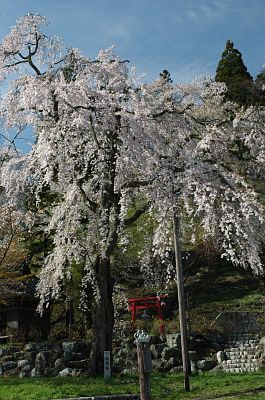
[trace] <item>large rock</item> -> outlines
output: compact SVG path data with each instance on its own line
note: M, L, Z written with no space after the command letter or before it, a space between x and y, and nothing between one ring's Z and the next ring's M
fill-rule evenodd
M17 351L19 352L15 352L14 355L14 360L17 360L15 361L19 360L24 359L24 352L22 351Z
M82 342L72 341L69 341L62 343L62 346L64 353L70 353L74 352L79 353L77 352L88 353L90 350L90 346L88 343Z
M166 372L171 370L172 369L177 366L179 366L179 359L175 357L171 357L163 366L163 370Z
M152 364L153 370L154 371L156 372L161 370L162 366L164 363L161 358L160 359L156 359L152 360Z
M166 342L169 347L176 347L181 348L181 337L180 333L175 333L173 334L167 334L166 337Z
M87 359L83 359L85 360L74 361L70 361L65 364L70 368L74 369L85 370L87 369L89 364L89 360Z
M72 376L73 370L70 368L67 368L63 369L63 370L59 372L59 376L63 377L68 376Z
M57 374L64 369L65 369L65 364L62 358L58 358L60 359L56 359L54 365L55 370Z
M14 356L12 355L5 355L7 356L3 356L1 360L2 364L3 363L11 361L14 361Z
M157 359L161 357L161 354L165 347L166 349L167 345L165 343L161 343L159 344L154 344L150 345L150 350L152 355L154 359Z
M36 344L34 343L27 343L26 345L25 343L24 350L27 352L31 352L36 350Z
M165 347L161 353L161 358L167 361L168 360L173 357L178 357L180 353L179 352L176 348L172 347Z
M31 365L34 365L35 364L36 352L34 351L28 351L24 353L23 358L28 361Z
M216 357L219 364L220 364L227 358L225 352L223 351L219 351L216 353Z
M205 360L201 360L197 361L197 368L202 371L208 371L214 368L216 365L217 364L216 361L209 359L203 359Z
M28 360L24 359L25 360L19 360L17 364L17 368L21 369L25 367L26 365L30 365L29 364Z
M49 365L48 364L46 358L46 357L43 352L41 352L36 355L35 364L35 374L36 376L40 376L44 375L45 368Z
M48 366L48 367L45 368L44 372L44 376L49 377L56 376L57 374L55 369Z
M9 361L2 363L2 367L4 372L9 371L15 369L16 369L17 365L17 362L13 361Z
M83 353L69 352L64 352L63 354L63 358L66 362L71 361L79 361L83 359L88 355L86 354L82 352Z
M265 358L265 336L261 338L259 344L260 356L261 358Z
M19 377L22 378L23 378L31 376L30 373L31 372L26 371L22 371L19 373Z

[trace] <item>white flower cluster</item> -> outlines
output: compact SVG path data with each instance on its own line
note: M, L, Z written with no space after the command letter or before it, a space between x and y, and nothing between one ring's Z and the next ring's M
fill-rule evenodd
M40 203L44 188L57 195L57 203L48 205L50 217L47 229L53 236L53 249L47 257L40 275L39 292L42 309L51 297L59 297L64 280L70 278L73 262L84 263L83 300L88 287L94 289L94 297L100 297L98 263L109 264L116 245L123 232L150 208L158 221L153 243L152 258L158 258L171 268L170 253L172 249L172 207L177 204L179 212L184 208L186 215L200 220L206 235L211 235L218 242L224 256L244 266L249 265L256 271L261 271L259 252L263 220L262 211L250 183L254 173L259 174L264 167L264 134L261 113L258 122L253 123L254 112L238 116L234 127L229 114L234 105L224 102L225 88L207 77L187 85L181 84L174 85L163 80L141 85L124 61L115 56L111 49L100 52L96 61L85 57L76 50L70 50L63 62L55 67L54 60L60 47L57 39L50 41L39 32L39 26L45 20L38 16L25 16L1 44L0 63L6 72L19 70L19 75L14 79L0 105L1 114L7 128L33 123L37 141L30 153L23 158L5 158L1 166L1 180L11 204L30 188ZM40 64L43 59L48 69L40 75L29 63L25 71L15 61L26 45L36 34L40 37L35 57ZM139 209L132 213L130 205L141 198ZM150 264L152 259L144 257L143 265Z

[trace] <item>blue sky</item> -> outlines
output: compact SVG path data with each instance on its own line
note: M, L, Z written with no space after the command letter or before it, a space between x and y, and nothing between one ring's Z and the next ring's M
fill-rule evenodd
M110 0L0 0L0 39L4 37L18 18L29 12L35 12L46 16L50 22L47 32L51 34L57 34L63 37L67 47L79 47L84 54L94 58L100 49L116 45L116 53L120 56L130 60L132 65L136 66L139 74L146 73L146 80L155 79L163 69L168 69L175 81L186 82L203 73L214 73L227 39L234 41L235 47L241 51L246 65L250 73L255 77L262 67L265 61L265 0L259 0Z
M108 48L112 45L116 45L116 52L119 56L130 60L131 65L136 66L139 75L145 74L145 81L155 80L163 69L169 70L174 82L187 82L204 73L214 75L227 39L233 40L235 47L242 51L244 62L254 79L265 63L265 0L81 0L0 0L0 40L9 32L9 28L22 16L28 13L38 13L47 17L51 24L46 29L47 34L56 34L63 37L66 47L76 47L81 49L84 54L90 57L95 57L99 50ZM23 152L28 151L30 147L25 143L24 138L32 139L31 129L27 129L16 143Z

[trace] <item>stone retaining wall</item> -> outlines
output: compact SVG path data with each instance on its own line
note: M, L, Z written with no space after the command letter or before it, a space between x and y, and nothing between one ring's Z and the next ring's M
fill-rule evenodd
M12 344L0 347L0 375L8 376L9 375L19 375L20 377L35 376L54 376L58 375L63 376L79 374L79 373L87 371L89 366L89 359L90 347L89 343L81 342L65 342L60 344L43 343L33 344L35 343L30 343L23 345Z
M91 347L89 343L72 341L55 344L47 343L29 343L24 345L12 344L0 347L0 375L5 376L17 375L21 377L50 376L76 376L89 373L90 365L89 359ZM189 337L189 355L192 371L221 370L224 366L222 360L217 359L219 355L223 353L227 347L227 342L219 335L211 334L207 338L201 335L194 335ZM182 370L180 333L170 335L154 336L150 337L150 348L152 359L153 370L160 372L174 372ZM112 371L115 373L126 374L137 373L137 360L136 347L132 336L123 340L115 341L113 351L113 366ZM261 357L259 353L255 359L258 364ZM264 360L265 351L262 351L262 356Z

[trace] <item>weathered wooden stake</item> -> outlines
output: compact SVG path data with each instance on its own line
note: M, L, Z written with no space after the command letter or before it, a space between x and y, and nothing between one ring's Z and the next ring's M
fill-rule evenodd
M185 392L190 391L189 374L190 369L189 364L188 343L187 332L186 319L185 300L184 291L183 274L181 253L180 238L180 227L179 216L178 218L176 207L174 207L173 210L174 241L175 255L176 268L177 282L178 293L179 315L181 340L182 360L183 364L184 380L184 388Z
M136 332L138 333L134 336L136 337L137 352L138 364L139 380L141 400L151 400L151 393L150 374L152 371L152 366L151 353L149 347L148 341L141 340L141 335L143 336L144 332L140 333ZM144 335L148 336L147 334Z

